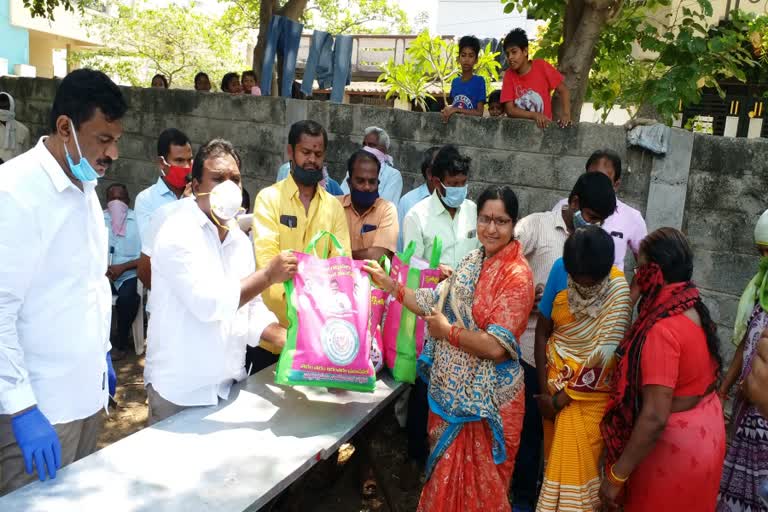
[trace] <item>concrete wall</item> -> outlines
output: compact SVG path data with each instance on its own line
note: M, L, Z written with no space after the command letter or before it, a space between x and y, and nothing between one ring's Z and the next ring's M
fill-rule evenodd
M360 145L364 128L374 124L388 130L392 138L392 153L404 176L405 192L421 182L420 165L422 151L432 145L454 143L473 158L469 192L474 198L488 183L509 184L518 192L523 214L548 209L568 192L583 169L587 156L597 148L608 147L620 152L626 165L620 197L648 216L650 226L673 225L687 231L696 252L696 279L725 335L731 326L739 293L756 269L757 257L751 245L754 222L768 204L764 190L768 190L768 141L699 136L675 129L669 154L664 159L625 146L625 131L620 127L583 123L568 129L551 128L541 131L528 121L455 116L447 126L437 114L423 114L385 108L257 97L236 97L179 90L124 89L131 109L125 119L120 159L100 187L119 181L127 184L132 196L158 179L157 169L149 162L156 154L156 137L164 128L177 127L188 133L195 146L215 136L228 138L241 150L244 161L244 184L253 197L259 189L272 183L284 156L288 125L297 120L311 118L323 124L329 132L328 164L332 175L341 180L344 174L346 157ZM17 118L29 125L34 135L43 134L56 85L54 80L0 78L0 90L9 90L17 99ZM723 343L727 353L733 352L729 344Z

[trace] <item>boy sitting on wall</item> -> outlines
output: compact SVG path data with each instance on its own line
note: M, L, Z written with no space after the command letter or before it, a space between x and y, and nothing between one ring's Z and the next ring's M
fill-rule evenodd
M535 121L540 128L548 126L552 119L552 91L557 91L562 113L557 123L561 126L570 125L570 103L569 92L563 81L563 75L550 64L542 59L529 60L527 34L523 29L518 28L511 31L504 39L503 47L509 66L504 76L501 95L501 99L508 117L530 119Z

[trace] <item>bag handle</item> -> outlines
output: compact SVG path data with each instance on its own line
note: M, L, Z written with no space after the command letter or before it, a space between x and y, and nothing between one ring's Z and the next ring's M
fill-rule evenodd
M317 256L316 250L316 246L319 241L326 236L329 237L333 245L340 256L346 256L345 252L343 247L333 233L323 230L321 230L312 238L305 249L305 253L310 253ZM329 246L326 244L326 252L323 259L327 259L329 254Z
M391 264L390 260L386 255L382 255L381 259L380 257L379 263L383 268L386 274L389 275L391 271Z
M440 265L440 260L442 253L442 241L439 236L435 236L433 243L431 256L430 259L430 268L435 269Z
M382 257L377 262L381 265L385 272L387 276L389 276L391 272L391 264L389 259L386 255L382 255ZM374 285L375 287L380 289L383 290L383 288L379 288L379 287ZM373 282L371 279L371 283L373 284Z
M403 263L407 265L410 264L410 261L414 254L416 249L415 241L411 240L402 253L398 253L398 257L401 261Z

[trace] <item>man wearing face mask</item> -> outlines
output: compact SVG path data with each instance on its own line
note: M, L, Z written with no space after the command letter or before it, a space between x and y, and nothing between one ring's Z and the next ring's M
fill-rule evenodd
M289 252L279 252L257 272L250 240L239 228L235 217L242 209L240 158L230 142L215 138L199 149L192 168L192 198L184 200L168 216L158 232L152 253L153 307L149 322L149 336L144 377L149 403L149 425L153 424L189 407L216 405L219 399L228 399L232 384L247 377L243 364L247 345L256 346L261 338L281 347L285 341L286 331L264 304L260 295L267 287L290 279L296 271L297 258Z
M182 197L186 183L185 178L191 171L193 155L191 144L189 138L179 130L172 127L163 131L158 138L156 164L160 174L156 183L139 193L135 201L135 211L143 243L146 231L151 221L152 214L163 205L174 202Z
M390 147L390 137L384 129L374 126L364 129L363 149L368 151L379 159L381 166L381 170L379 176L379 193L380 197L396 205L399 203L401 197L403 185L402 175L400 171L394 167L394 162L392 157L389 153ZM349 174L348 173L340 186L344 194L350 194L350 187L348 183Z
M602 227L608 233L614 238L615 248L615 264L620 270L624 270L627 248L631 251L636 261L639 251L640 244L647 235L647 226L640 212L620 200L617 195L616 203L617 205L615 213L608 217ZM594 151L588 159L585 166L586 172L601 172L610 178L617 194L621 184L622 166L620 155L611 150L606 149ZM558 212L567 207L568 199L563 199L554 206L553 211Z
M15 119L15 102L12 96L5 92L0 92L0 162L7 161L23 153L24 149L28 147L29 139L29 130L26 126Z
M392 203L381 198L378 191L380 163L375 156L365 150L359 150L351 155L347 164L350 193L340 198L345 212L350 231L352 254L353 259L378 261L384 254L390 259L396 249L399 227L396 208Z
M445 145L437 152L432 168L431 178L434 191L431 196L415 205L405 217L403 224L403 244L406 248L412 240L416 245L415 255L429 261L435 237L439 237L442 242L441 262L444 275L449 275L465 255L479 247L476 231L476 223L477 209L475 203L467 198L469 172L471 159L460 154L454 145Z
M142 251L138 267L138 276L146 289L151 289L151 249L154 242L154 237L163 220L172 209L172 205L184 196L187 180L191 171L193 155L190 139L182 132L174 128L170 128L163 131L158 138L156 164L160 172L160 176L156 183L139 193L135 201L135 212L142 242ZM161 218L155 220L156 215Z
M327 134L324 128L315 121L305 120L293 124L289 130L287 151L291 164L291 174L285 179L260 191L255 201L253 211L253 234L257 268L265 268L271 259L284 250L304 251L311 239L322 229L335 235L347 255L351 254L349 231L342 203L317 184L323 179L323 168L327 144ZM286 300L282 283L269 288L264 294L264 303L279 319L282 326L287 327ZM255 352L249 352L249 363L257 370L275 362L277 358L260 348ZM263 342L263 347L273 354L279 353L280 348ZM336 255L335 249L328 243L330 257ZM321 244L317 251L322 254L327 245Z
M122 359L129 346L128 341L132 325L138 311L140 301L137 292L137 277L136 270L139 260L141 245L136 218L133 210L129 208L130 198L126 186L119 183L113 183L106 190L107 207L104 213L104 220L108 231L109 247L109 265L106 276L111 280L113 292L117 297L115 309L117 313L117 337L112 350L112 360Z
M550 272L556 260L562 257L565 241L575 229L593 224L600 225L616 211L616 196L611 179L601 173L592 172L581 175L569 195L567 206L561 210L529 214L516 225L515 234L534 275L536 305L540 299ZM527 329L520 341L525 383L525 414L520 446L516 460L516 476L512 484L515 504L519 510L534 509L538 494L538 483L542 472L530 469L539 467L543 439L542 422L535 396L540 393L534 354L535 332L539 314L535 307L529 318Z
M108 242L103 213L95 191L97 178L102 177L118 157L117 143L123 132L121 121L128 107L118 87L102 72L84 69L71 72L59 84L51 110L49 132L34 148L0 166L0 262L0 424L0 496L39 478L55 478L56 470L95 451L105 409L116 384L109 354L109 334L112 304L110 285L107 278Z

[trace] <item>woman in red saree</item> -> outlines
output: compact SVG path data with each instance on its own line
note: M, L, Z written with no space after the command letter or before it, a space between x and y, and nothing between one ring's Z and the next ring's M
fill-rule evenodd
M517 339L525 330L534 299L533 275L513 235L518 213L517 199L510 187L493 187L482 193L478 200L477 234L483 248L468 253L451 276L434 290L408 290L392 281L377 263L369 262L367 267L376 285L389 291L409 309L426 317L429 334L419 361L420 376L428 382L430 411L428 429L431 452L427 465L428 480L422 492L418 510L426 512L507 512L511 510L508 496L524 413L524 386Z
M686 510L698 512L712 512L715 508L725 452L725 431L721 404L715 391L721 364L716 327L691 278L693 270L693 254L683 234L672 228L661 228L644 239L640 247L639 264L632 287L633 296L642 295L638 318L617 350L619 360L616 386L601 426L607 449L605 475L599 494L606 510L617 510L622 502L625 512L661 512Z

